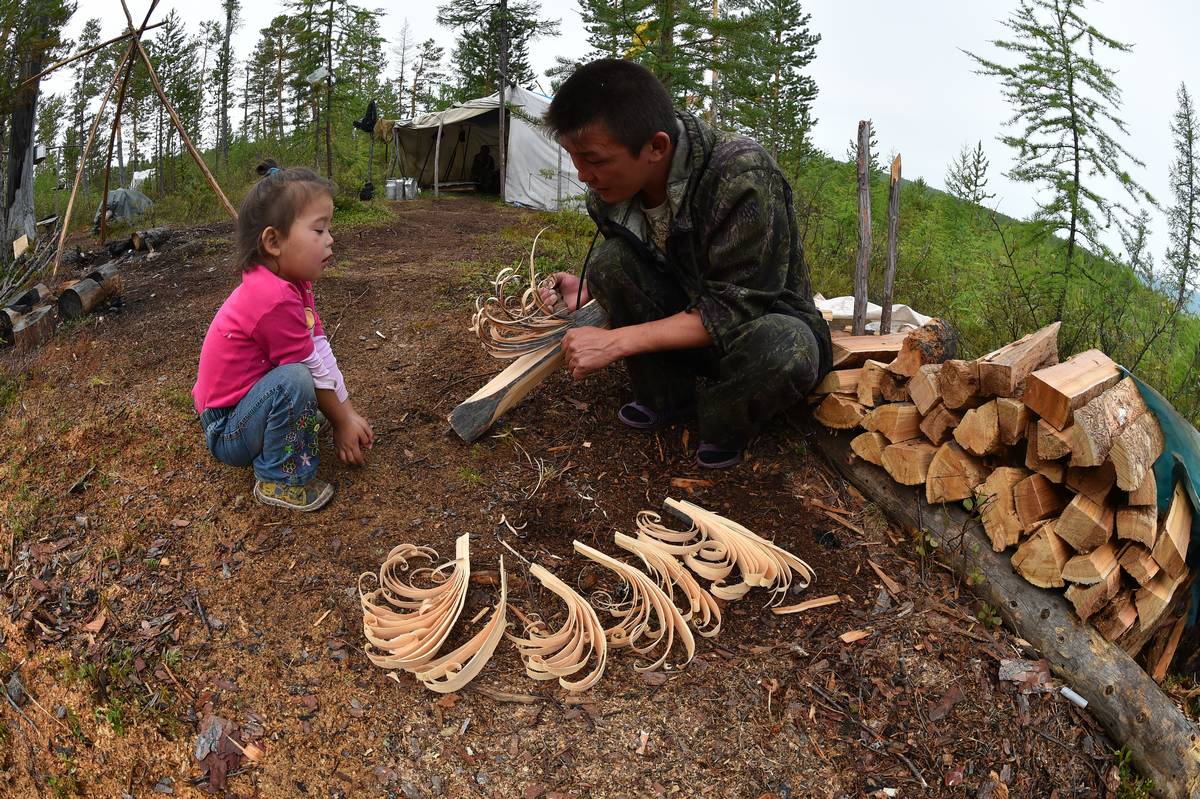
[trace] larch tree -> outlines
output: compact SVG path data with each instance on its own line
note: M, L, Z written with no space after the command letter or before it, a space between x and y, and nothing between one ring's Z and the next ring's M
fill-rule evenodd
M442 105L442 99L445 93L443 89L446 77L443 66L444 48L438 46L432 37L422 42L418 46L411 73L412 79L408 96L409 100L408 116L415 117L419 111L423 113L440 109Z
M530 60L529 45L538 37L558 35L559 21L541 18L541 5L534 0L504 3L493 0L458 0L438 7L437 22L458 32L451 58L457 75L456 99L460 101L490 94L498 90L500 67L500 45L502 28L507 37L507 83L516 85L533 83L535 76Z
M1108 195L1115 182L1132 202L1155 204L1152 196L1131 176L1125 164L1143 165L1116 137L1129 135L1125 123L1119 116L1121 95L1113 70L1100 62L1099 53L1128 54L1133 46L1104 35L1082 17L1084 0L1022 0L1005 23L1012 37L991 41L996 48L1015 57L1011 64L967 53L979 66L978 73L1000 79L1003 96L1013 105L1013 116L1005 123L1016 131L999 139L1016 151L1015 162L1008 175L1012 180L1037 186L1041 200L1034 219L1046 229L1065 238L1064 254L1056 276L1054 318L1062 320L1073 279L1083 268L1082 248L1099 256L1113 257L1102 238L1107 228L1124 226L1133 212L1126 204Z
M222 34L222 42L216 62L216 71L219 105L217 148L224 166L228 168L230 143L232 128L230 118L231 94L235 68L232 47L232 33L240 24L239 14L241 5L238 0L222 0L223 21Z
M403 22L392 49L392 53L395 59L396 71L394 80L396 84L395 97L397 105L396 114L402 116L407 103L408 81L408 76L412 66L415 44L410 24L406 18Z
M987 191L989 162L982 148L982 142L978 141L975 149L964 144L959 154L948 167L945 178L946 189L951 194L966 202L979 206L997 195Z
M1181 83L1177 91L1179 106L1172 119L1171 128L1175 155L1169 170L1170 202L1167 212L1169 244L1165 259L1167 269L1165 289L1172 294L1176 309L1186 308L1200 277L1200 123L1185 84Z

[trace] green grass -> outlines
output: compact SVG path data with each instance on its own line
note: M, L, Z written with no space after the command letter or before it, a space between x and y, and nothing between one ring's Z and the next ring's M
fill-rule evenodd
M461 466L458 471L458 477L464 484L471 485L481 485L486 482L482 474L472 467L466 466Z
M16 402L20 389L20 383L19 378L9 377L4 375L0 375L0 414L4 413L9 407Z
M1150 799L1155 786L1153 780L1139 776L1132 762L1132 755L1127 749L1123 748L1113 752L1114 763L1119 768L1120 784L1117 791L1117 799Z

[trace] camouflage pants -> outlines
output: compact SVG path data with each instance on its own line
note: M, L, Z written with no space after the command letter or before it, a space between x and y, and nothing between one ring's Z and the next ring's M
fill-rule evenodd
M739 326L727 340L724 352L715 347L659 352L628 357L625 361L636 400L658 412L696 407L701 439L722 446L738 449L759 432L773 416L793 405L813 388L820 368L816 338L805 322L789 315L770 313ZM664 318L687 309L690 303L678 279L670 273L670 267L642 259L628 243L615 237L604 240L593 252L587 275L589 293L607 310L612 327L628 326Z

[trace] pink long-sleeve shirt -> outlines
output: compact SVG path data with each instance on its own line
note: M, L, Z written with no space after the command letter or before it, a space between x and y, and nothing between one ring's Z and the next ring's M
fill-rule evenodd
M227 298L209 326L201 351L197 380L192 391L197 414L211 408L234 407L263 376L277 366L293 363L304 363L313 375L316 387L334 390L340 401L345 401L347 394L342 376L324 333L320 318L316 312L311 282L291 282L276 275L260 264L242 274L242 282Z

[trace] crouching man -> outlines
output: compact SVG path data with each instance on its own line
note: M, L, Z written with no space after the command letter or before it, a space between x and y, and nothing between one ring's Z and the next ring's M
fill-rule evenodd
M605 59L582 66L562 85L545 115L545 123L571 157L581 179L588 186L587 207L604 239L590 254L582 277L557 272L549 300L561 297L571 310L593 298L608 312L612 330L586 327L569 330L563 343L566 366L576 380L624 359L635 396L617 415L630 428L653 429L695 409L701 440L696 457L701 467L722 468L740 463L745 445L775 415L806 395L831 367L829 328L815 307L786 179L766 151L752 139L715 130L690 113L675 111L663 85L647 69L628 61Z

